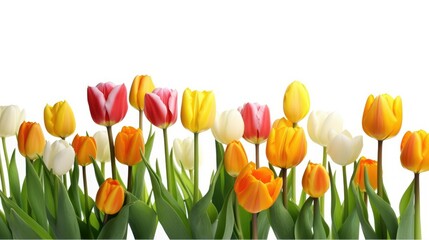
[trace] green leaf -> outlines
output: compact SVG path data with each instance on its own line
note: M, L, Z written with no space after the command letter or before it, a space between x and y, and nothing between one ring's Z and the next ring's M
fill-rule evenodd
M338 233L339 238L344 239L359 239L359 218L357 213L357 209L354 209L348 216L342 226L339 230Z
M343 210L337 189L335 181L335 175L332 174L331 166L329 162L328 163L328 171L330 179L330 183L331 187L330 186L331 196L331 219L333 220L331 223L331 233L333 238L335 239L339 238L338 233L339 228L341 228L342 224L342 218Z
M216 159L217 169L222 168L219 175L218 179L215 184L215 188L213 197L212 202L220 212L223 206L225 201L227 201L227 198L230 192L234 185L235 179L226 172L224 166L223 162L224 158L224 149L223 144L218 142L215 139Z
M0 211L0 239L11 239L12 237L12 235L7 223L4 214L3 216L3 212Z
M11 196L17 204L21 206L20 184L18 171L17 168L15 154L15 149L12 154L12 155L8 169L9 183L9 185Z
M122 239L126 238L127 228L128 228L129 210L129 204L128 206L124 206L116 216L109 220L108 221L102 228L98 236L98 239Z
M230 193L228 195L226 200L223 205L222 209L221 209L219 214L217 228L215 234L215 238L218 239L231 239L234 228L235 219L234 214L234 209L233 205L235 197L234 195L235 191L231 189Z
M26 181L29 198L28 199L31 210L34 214L37 221L44 229L48 230L48 222L46 212L45 202L42 185L38 176L33 166L27 158L26 163L26 175L27 181Z
M325 231L323 220L320 212L319 201L319 199L313 199L314 205L315 206L317 206L313 212L313 222L314 238L317 239L324 239L327 237L327 233Z
M397 236L398 239L413 239L415 238L414 233L414 224L415 226L414 217L415 213L414 202L414 180L413 180L410 185L404 193L401 199L400 204L400 215Z
M101 186L101 185L105 180L105 179L98 165L94 159L92 159L92 164L94 168L94 171L98 185Z
M70 200L74 208L75 213L78 218L80 219L82 215L82 211L81 210L82 208L79 195L80 188L79 185L79 166L77 161L75 161L73 170L71 176L71 181L70 186L68 192ZM96 164L93 159L92 160L93 164Z
M12 231L13 237L13 238L18 239L36 239L41 237L33 230L33 229L29 227L23 219L12 209L11 209L9 221L9 225Z
M45 204L49 214L52 216L56 216L56 211L57 193L55 192L54 185L53 174L47 171L49 170L45 169L44 179L43 184L44 182L44 192L45 196L46 204Z
M362 232L363 232L366 239L377 239L378 237L368 220L367 213L367 207L362 197L358 192L355 187L351 187L352 191L353 191L356 202L356 206L357 212L361 226Z
M410 185L409 185L404 193L401 198L399 207L400 213L401 216L406 210L408 206L410 201L413 201L414 193L414 178L413 180Z
M257 217L258 229L258 239L267 239L270 227L268 215L268 210L264 210L264 211L259 212Z
M145 201L147 200L144 197L144 192L146 191L146 187L144 179L144 174L145 176L146 169L145 165L143 161L139 162L139 163L132 167L133 184L131 192L137 197L142 200Z
M270 223L274 233L278 239L293 239L294 237L294 233L295 223L292 217L289 213L288 211L283 205L282 200L283 198L280 194L279 196L271 208L269 208L269 217Z
M313 234L312 227L313 226L312 221L312 210L311 208L313 200L310 196L305 202L301 209L301 210L295 224L295 238L302 239L309 239L313 238Z
M130 205L129 220L129 224L132 230L135 239L153 239L155 235L157 227L158 222L156 212L151 208L147 204L140 200L138 200Z

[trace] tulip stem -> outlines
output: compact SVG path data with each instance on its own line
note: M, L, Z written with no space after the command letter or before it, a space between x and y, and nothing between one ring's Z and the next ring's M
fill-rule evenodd
M239 204L237 200L237 198L235 194L235 191L233 191L234 198L234 202L235 218L235 223L237 231L237 235L238 239L244 239L241 226L241 222L240 213ZM234 179L235 181L235 178Z
M194 133L194 190L193 195L194 193L193 202L194 207L195 205L198 201L199 195L199 186L198 188L199 182L199 156L198 152L199 152L198 146L199 148L198 141L198 133Z
M257 215L258 215L257 213L253 213L252 216L252 239L258 239L258 230Z
M141 110L139 110L139 130L140 128L143 132L143 113L145 113Z
M116 180L117 178L116 166L115 159L115 152L113 139L112 128L111 126L106 126L108 134L109 142L110 151L111 161L112 179Z
M101 164L101 172L103 177L105 177L105 162L101 162L100 166Z
M1 158L1 154L0 157L0 175L2 183L2 190L7 197L6 188L4 175L2 162Z
M287 208L288 203L287 194L287 170L286 168L282 168L281 170L281 174L283 179L283 204L285 208L286 210Z
M422 238L421 231L421 226L420 207L420 186L419 173L415 173L414 179L415 201L415 206L414 225L414 239L420 239Z
M296 188L295 190L296 182L296 167L292 167L291 170L290 174L292 175L292 179L291 177L292 182L291 191L292 196L292 200L295 204L296 202Z
M190 179L193 184L194 181L194 174L193 170L190 169L189 171Z
M170 193L173 193L174 181L174 175L172 163L169 154L168 139L167 128L165 128L163 129L164 147L165 160L166 168L167 188Z
M323 146L323 158L322 163L324 168L327 169L326 166L327 168L327 147L325 146ZM325 200L324 195L320 197L320 204L321 214L323 218L324 216Z
M384 141L380 140L378 142L378 149L377 162L378 160L377 167L377 190L378 190L377 194L382 198L383 198L383 178L382 173L383 175L382 166L382 146L383 142Z
M343 177L343 181L344 197L344 203L343 220L344 220L344 222L348 215L348 195L347 178L347 173L346 166L342 166Z
M3 148L5 159L6 165L6 169L10 168L9 167L9 159L7 151L6 142L6 141L5 137L2 137L2 142Z
M132 181L133 180L132 177L132 171L133 167L132 166L128 166L128 174L127 187L127 191L131 193L132 191L133 184Z
M255 158L256 168L259 168L260 164L259 163L259 144L255 144Z
M67 176L65 173L63 176L63 183L66 188L67 188Z

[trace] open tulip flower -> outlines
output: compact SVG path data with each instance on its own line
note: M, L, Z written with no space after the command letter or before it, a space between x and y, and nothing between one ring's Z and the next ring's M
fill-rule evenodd
M293 81L287 88L284 95L283 103L283 107L284 113L287 119L288 119L295 124L301 120L308 114L310 106L310 101L309 94L304 84L298 81Z
M18 148L21 154L25 157L31 160L35 160L38 156L42 156L46 143L45 138L43 132L39 123L32 122L28 122L24 121L21 125L18 134Z
M147 93L145 96L145 103L144 112L147 119L154 125L162 129L164 129L175 123L177 119L178 114L177 99L177 91L173 89L161 88L157 88L151 93Z
M151 77L147 75L137 75L134 79L131 86L130 90L129 99L130 104L136 109L140 111L143 111L145 106L145 96L147 93L151 93L155 88Z
M0 137L6 137L18 135L17 134L21 124L24 120L25 116L25 111L21 109L16 105L10 105L8 106L0 106Z
M51 106L47 104L44 109L44 121L46 129L52 136L59 137L64 139L74 133L76 128L76 124L74 114L70 106L67 101L61 101Z
M270 113L269 109L267 105L261 105L257 103L247 103L240 107L239 109L244 121L244 131L243 138L249 142L254 144L258 144L262 143L266 141L269 135L271 127Z
M359 163L357 167L354 179L355 184L358 185L361 192L366 192L365 184L364 179L364 172L366 168L366 170L368 174L370 184L375 191L377 188L377 161L365 158L366 157L361 157L359 161Z
M224 144L228 144L233 141L239 140L243 136L244 130L244 122L242 117L239 111L235 109L231 109L233 110L228 110L221 113L220 115L216 116L214 123L211 129L213 135L217 141Z
M43 156L43 160L45 164L48 169L53 171L54 174L61 176L67 173L72 167L74 162L75 156L75 152L72 146L64 140L60 139L53 142L54 143L47 142L44 151Z

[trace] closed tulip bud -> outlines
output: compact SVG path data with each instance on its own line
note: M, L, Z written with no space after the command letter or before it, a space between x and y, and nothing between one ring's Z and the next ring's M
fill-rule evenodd
M69 136L74 132L76 128L76 124L74 114L69 104L65 101L61 101L51 106L47 104L44 109L44 121L46 129L52 136L63 138L63 139Z
M365 168L368 174L370 184L375 191L377 188L377 161L369 159L364 158L366 157L361 157L359 161L358 167L357 167L354 179L354 183L359 186L361 192L366 192L365 184L364 179L365 174L364 176L365 170L364 172Z
M16 136L20 127L20 126L24 120L25 116L25 111L20 109L18 106L14 105L10 105L8 106L0 106L0 137L3 137Z
M382 94L375 98L372 94L367 99L363 114L362 123L363 129L367 135L371 137L380 141L393 137L397 135L401 128L402 122L402 101L399 96L394 99L388 94Z
M43 132L39 123L32 122L28 122L24 121L21 125L18 132L18 148L21 154L25 157L31 160L35 160L38 156L42 156L45 147L46 141Z
M266 141L269 135L271 127L270 113L269 109L267 105L261 105L257 103L247 103L237 110L241 111L240 112L244 121L244 131L243 138L247 141L254 144L258 144L262 143Z
M106 214L112 215L118 213L121 209L124 203L125 197L125 192L124 188L120 185L119 181L111 178L107 178L100 187L96 195L96 200L95 202L98 209Z
M151 77L147 75L139 75L134 78L134 79L131 86L129 97L129 101L131 105L132 106L136 109L140 111L144 110L145 102L145 96L147 93L151 93L154 89L155 88Z
M173 149L174 155L178 164L182 164L184 169L189 170L193 170L194 166L194 140L192 137L188 137L184 139L180 139L176 138L173 142Z
M408 131L404 134L401 144L401 153L400 158L402 166L407 169L415 173L419 173L424 172L429 170L429 136L427 132L423 130L419 130L414 132Z
M318 198L324 195L329 188L330 184L330 181L329 176L325 168L320 164L316 164L309 162L303 176L302 181L302 186L304 191L309 195L314 198Z
M112 161L111 160L110 155L110 150L107 131L100 130L95 133L94 136L93 136L96 143L97 151L96 156L96 160L103 163Z
M228 144L225 151L224 160L224 164L226 172L233 177L234 177L238 176L241 170L248 164L248 160L246 152L243 146L240 141L238 141L234 140Z
M116 157L118 161L125 165L132 166L142 161L141 153L144 153L144 142L142 133L141 129L137 129L133 127L128 126L127 128L125 125L117 135L115 141L115 149Z
M327 146L327 153L331 158L334 162L342 166L345 166L353 162L357 159L360 154L363 147L363 140L362 136L358 136L354 137L346 130L338 134L334 137L330 141Z
M147 119L154 125L160 128L164 129L172 125L176 122L178 113L177 100L177 91L172 89L161 88L157 88L151 93L147 93L145 96L145 105L144 112Z
M244 122L242 117L239 111L235 109L231 109L233 110L228 110L223 112L215 118L214 124L211 129L212 133L217 141L224 144L228 144L233 141L239 140L243 136L244 130Z
M292 123L285 118L280 118L273 123L273 127L268 138L266 146L266 155L270 163L275 166L288 169L296 166L301 163L305 156L307 151L307 143L304 131L301 127L292 127Z
M86 136L79 136L77 133L73 140L72 145L75 151L77 161L79 165L84 166L88 165L92 163L92 159L96 159L97 149L96 143L94 137Z
M181 114L181 120L184 127L194 133L197 133L205 131L211 128L214 122L215 117L216 113L216 106L215 97L212 91L191 91L188 87L184 92L182 97Z
M242 169L235 182L234 186L234 190L236 194L238 202L245 210L251 213L257 213L267 209L271 207L276 200L279 194L282 187L283 180L280 177L274 178L274 173L270 169L266 167L262 167L257 169L255 163L250 162Z
M67 173L72 167L74 163L75 156L75 152L72 146L64 140L60 139L53 142L54 143L47 142L44 151L43 156L43 160L47 168L53 172L56 176L61 176Z
M330 139L335 135L339 133L343 130L343 120L341 116L337 113L331 112L315 111L317 112L311 112L308 119L307 126L308 134L313 141L321 146L326 147Z
M121 121L125 116L127 112L128 108L127 96L127 92L126 88L124 84L116 85L110 82L105 83L100 83L95 87L87 87L87 98L92 119L96 123L100 125L107 126L111 126Z
M284 95L283 103L283 107L284 113L287 119L294 123L296 123L303 119L307 115L309 111L310 105L310 101L309 94L304 84L298 81L293 81L287 88Z

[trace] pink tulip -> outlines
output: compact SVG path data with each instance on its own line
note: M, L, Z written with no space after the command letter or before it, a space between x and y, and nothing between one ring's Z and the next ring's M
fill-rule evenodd
M95 123L105 126L111 126L119 122L124 118L126 114L128 109L127 92L126 88L124 84L116 85L110 82L105 83L100 83L95 87L87 87L87 98L90 110L91 116Z
M243 138L249 142L255 144L259 144L265 142L269 135L271 126L269 109L267 105L261 105L257 103L246 103L238 110L240 111L244 121L244 131Z
M145 104L144 111L145 115L150 122L154 125L160 128L164 129L175 123L178 115L177 100L178 95L176 90L164 88L157 88L151 93L147 93L145 96Z

